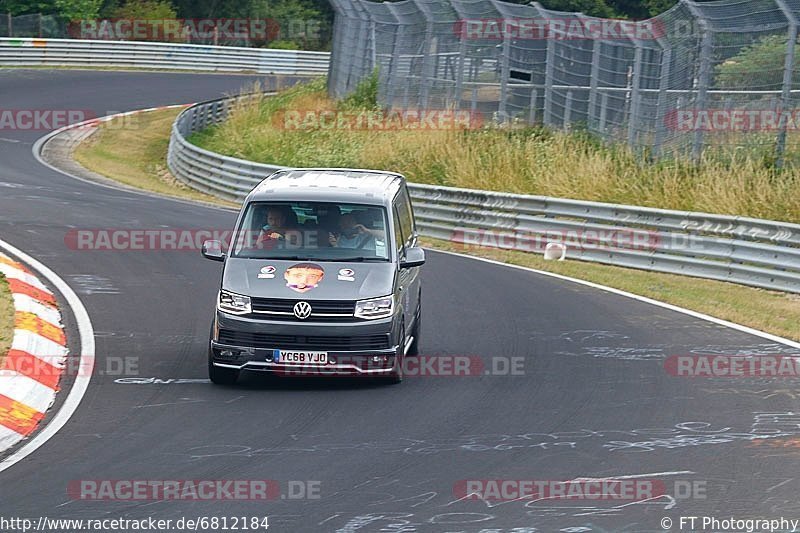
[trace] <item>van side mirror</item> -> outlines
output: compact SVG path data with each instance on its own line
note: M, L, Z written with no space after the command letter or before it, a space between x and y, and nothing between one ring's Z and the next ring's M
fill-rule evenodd
M222 243L217 240L207 240L203 242L201 250L202 255L206 258L211 260L218 261L224 261L225 255L222 250Z
M405 253L405 258L401 260L400 267L403 268L410 268L422 266L425 262L425 253L422 247L415 247L406 248Z

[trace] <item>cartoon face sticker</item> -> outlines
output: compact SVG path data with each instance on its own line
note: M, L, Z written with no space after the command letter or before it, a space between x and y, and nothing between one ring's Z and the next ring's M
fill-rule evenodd
M287 287L297 292L304 293L318 286L324 276L324 271L322 267L316 264L310 263L300 263L287 268L284 274Z

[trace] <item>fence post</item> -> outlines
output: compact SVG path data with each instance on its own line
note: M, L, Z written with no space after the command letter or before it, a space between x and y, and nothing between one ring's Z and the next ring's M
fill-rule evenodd
M587 125L590 132L596 123L594 117L596 116L595 111L597 104L597 99L599 79L599 72L600 66L602 41L599 39L595 39L593 45L591 70L590 79L590 87L587 120Z
M603 92L601 96L601 102L600 117L599 130L601 133L605 131L606 127L607 116L608 102L608 92Z
M535 124L536 118L536 108L538 97L538 93L535 87L532 87L531 92L530 100L529 119L529 124L531 125Z
M660 74L659 89L656 112L656 133L652 152L654 158L660 156L661 147L665 133L666 106L667 104L667 89L669 85L671 70L671 63L672 49L667 49L662 52Z
M350 37L345 41L351 48L350 52L347 59L347 74L345 77L345 84L342 96L354 89L360 80L361 73L356 68L357 60L363 57L362 52L364 48L363 41L365 37L365 33L362 29L361 20L357 13L352 0L344 0L348 10L348 19L346 27L352 32Z
M429 7L425 2L417 0L411 0L423 16L426 22L425 29L425 36L420 48L423 54L421 71L420 88L417 105L423 108L427 108L430 86L433 82L433 78L435 74L430 72L431 68L436 68L433 64L433 54L437 53L437 39L434 32L434 16Z
M696 108L700 110L706 110L708 92L711 81L711 75L713 44L713 35L709 27L707 22L699 11L693 4L691 0L680 0L697 19L701 33L700 64L697 81L697 87ZM701 128L697 128L694 134L692 146L692 158L695 163L699 163L702 156L704 144L704 133Z
M547 40L547 46L545 72L544 105L544 114L543 121L545 126L551 126L553 123L552 111L553 97L553 81L554 71L555 53L554 49L556 42L548 31Z
M438 52L438 37L434 36L432 30L428 35L432 36L427 40L428 46L427 52L423 60L423 71L422 88L420 96L420 106L427 109L431 86L432 86L436 73L435 69L436 67L435 59Z
M570 89L566 94L565 108L563 120L563 130L569 130L570 128L571 116L572 112L573 100L573 93Z
M636 40L635 50L630 99L629 105L630 109L628 116L628 145L633 150L636 140L636 135L637 121L639 118L639 103L641 96L640 91L643 56L643 49L640 42Z
M360 61L357 77L355 81L356 86L364 77L370 75L375 66L374 60L374 36L372 32L373 18L369 12L364 8L358 0L353 0L352 4L355 8L359 26L359 47L356 54Z
M399 68L400 56L400 42L402 41L404 34L404 26L400 25L394 33L394 37L393 48L386 80L386 102L383 103L390 108L394 108L394 93L396 84L395 79Z
M7 19L8 37L13 37L13 26L11 12L7 13Z
M478 88L477 86L473 86L471 98L471 105L470 107L471 115L474 116L476 112L477 108L477 104Z
M505 122L508 118L507 113L508 87L508 82L510 75L510 41L509 32L504 32L503 45L500 59L501 63L500 97L499 104L499 117L501 122Z
M783 168L785 152L788 123L787 112L788 114L791 106L791 93L794 75L795 48L798 35L798 22L793 12L786 5L784 0L776 0L776 1L786 17L789 23L789 35L785 57L780 114L779 131L776 143L776 160L775 164L778 169Z
M339 96L338 88L338 81L341 76L341 70L343 48L342 44L343 22L344 15L337 1L332 1L331 5L334 11L334 19L332 31L332 39L331 54L328 67L328 97L335 97Z
M466 45L465 32L462 25L462 30L460 31L459 54L457 61L456 83L455 94L455 106L457 110L461 108L464 75L464 64L466 53Z

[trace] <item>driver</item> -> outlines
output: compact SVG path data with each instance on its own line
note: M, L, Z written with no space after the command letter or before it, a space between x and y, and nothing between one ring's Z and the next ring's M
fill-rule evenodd
M288 212L288 208L281 206L269 206L265 219L266 224L261 227L257 241L257 246L273 247L277 244L285 241L287 237L287 233L290 229L288 222L289 217Z

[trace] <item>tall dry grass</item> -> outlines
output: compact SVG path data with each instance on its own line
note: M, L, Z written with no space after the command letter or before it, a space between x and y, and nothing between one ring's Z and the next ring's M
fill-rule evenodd
M795 170L776 171L756 155L738 157L735 161L709 154L698 166L688 161L675 160L643 165L625 148L604 146L585 133L553 132L537 128L428 131L418 130L383 131L311 130L288 130L281 127L281 113L287 110L336 109L344 104L327 99L324 79L312 83L291 88L272 98L255 98L236 107L227 122L194 136L192 140L207 149L250 160L290 166L307 166L377 168L401 172L414 182L687 210L701 211L800 222L800 178Z

